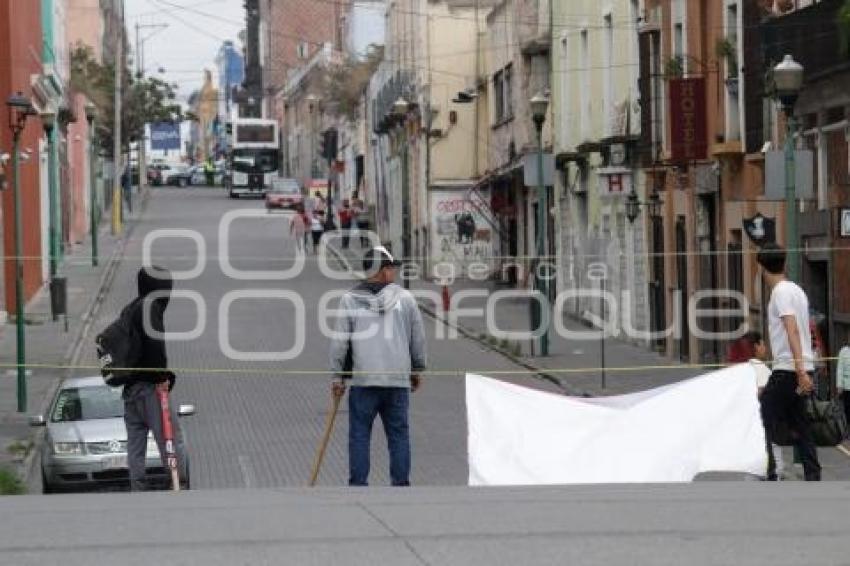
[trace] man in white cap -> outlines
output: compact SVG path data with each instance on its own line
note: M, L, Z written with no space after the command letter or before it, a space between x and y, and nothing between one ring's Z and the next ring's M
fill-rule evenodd
M423 323L416 301L412 294L395 284L397 267L401 264L382 245L368 251L362 263L368 278L343 296L339 308L341 312L330 348L331 369L335 377L332 388L334 395L341 396L345 393L346 382L350 380L349 403L349 486L368 486L371 430L375 417L380 415L387 438L390 460L390 475L393 486L410 486L411 455L409 429L409 393L418 389L421 383L421 373L426 369L426 342Z

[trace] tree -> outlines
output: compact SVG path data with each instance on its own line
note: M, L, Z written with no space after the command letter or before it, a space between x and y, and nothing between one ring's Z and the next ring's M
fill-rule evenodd
M350 57L341 63L335 64L328 69L325 80L329 103L336 106L338 114L346 117L353 122L359 116L361 97L365 92L372 76L383 58L383 47L372 45L362 60Z
M131 142L137 141L141 134L145 123L162 122L180 122L183 118L183 113L180 105L175 101L176 93L171 85L155 77L134 78L127 68L125 70L122 91L122 146L126 152ZM102 154L112 158L114 149L113 136L115 128L114 117L114 101L115 67L110 63L103 64L96 60L91 47L82 43L77 43L71 50L71 87L86 95L97 108L95 141Z

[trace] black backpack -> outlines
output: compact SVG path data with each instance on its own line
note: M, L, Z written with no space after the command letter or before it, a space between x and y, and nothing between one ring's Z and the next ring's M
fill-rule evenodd
M141 358L142 344L142 338L137 324L134 315L140 304L138 300L124 308L118 318L113 322L95 338L96 348L102 375L107 385L117 387L128 384L134 371L128 368L134 368Z

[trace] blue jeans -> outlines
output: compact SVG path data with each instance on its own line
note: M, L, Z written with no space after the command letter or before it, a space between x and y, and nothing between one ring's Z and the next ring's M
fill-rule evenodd
M393 486L408 486L411 464L411 456L408 418L410 389L401 387L351 387L349 393L349 457L350 473L349 486L367 486L370 467L370 445L372 426L376 415L380 415L387 438L390 461L390 475Z

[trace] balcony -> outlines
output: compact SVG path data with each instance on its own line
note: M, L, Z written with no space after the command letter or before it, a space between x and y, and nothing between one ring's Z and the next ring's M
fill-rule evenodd
M804 66L806 81L811 82L842 71L850 70L850 51L846 45L843 50L841 44L841 32L838 21L838 14L844 4L844 0L823 0L818 3L805 7L801 7L766 20L761 27L765 63L780 62L786 53L792 54L796 60Z

